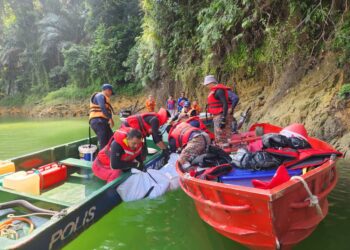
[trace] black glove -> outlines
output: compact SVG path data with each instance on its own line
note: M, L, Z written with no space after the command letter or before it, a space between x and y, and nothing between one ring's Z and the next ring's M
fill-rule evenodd
M226 121L225 117L222 117L220 120L219 127L220 129L224 129L226 125Z
M170 155L170 150L167 148L162 151L162 155L164 158L164 163L167 163L169 161Z
M141 171L145 170L144 169L144 163L142 162L138 162L135 168L136 168Z
M170 121L171 122L173 122L177 120L179 116L180 113L178 113L172 117Z

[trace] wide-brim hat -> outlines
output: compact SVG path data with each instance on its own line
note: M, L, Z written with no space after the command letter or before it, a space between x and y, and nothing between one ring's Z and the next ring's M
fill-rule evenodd
M212 75L208 75L206 76L205 76L203 84L205 86L211 83L217 84L218 82L216 78Z

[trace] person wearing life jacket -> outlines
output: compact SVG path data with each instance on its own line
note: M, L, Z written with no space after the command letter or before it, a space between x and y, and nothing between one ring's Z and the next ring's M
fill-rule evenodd
M154 112L156 104L155 100L154 99L153 95L149 95L148 99L146 101L145 105L148 112Z
M200 116L191 116L193 117L189 117L184 121L194 127L196 127L200 129L209 135L210 139L213 141L215 140L215 136L213 132L211 132L199 117Z
M192 108L190 101L185 101L182 109L180 113L183 114L187 114L189 116L194 116L199 115L196 110Z
M102 92L98 92L93 94L90 99L89 122L90 126L96 134L100 147L100 149L104 148L113 134L112 127L114 126L114 122L112 117L113 115L113 109L111 104L110 97L114 94L113 90L112 85L106 83L102 85Z
M199 115L201 111L201 107L199 105L197 101L193 101L192 104L191 108L192 110L196 110L196 115Z
M166 109L162 108L157 112L159 113L151 112L133 115L126 118L124 122L122 123L122 127L129 127L140 130L144 138L151 135L155 144L163 151L163 156L168 159L169 153L165 144L162 139L162 134L159 129L159 128L165 124L170 117L170 113Z
M169 97L167 101L166 102L166 107L169 112L171 116L171 117L175 116L176 110L176 104L175 100L174 100L172 95L169 95Z
M228 114L229 109L232 104L228 94L230 88L229 88L222 84L218 84L218 82L213 75L209 75L204 78L204 85L210 89L210 92L207 99L207 112L213 115L214 130L215 138L215 142L221 147L225 147L229 146L229 141L232 136L232 132L231 127L233 116Z
M189 165L193 159L200 155L204 153L211 142L208 134L199 128L194 127L189 124L185 122L178 122L171 127L168 135L168 139L171 152L181 151L178 161L183 165Z
M140 131L136 129L128 128L121 128L116 131L106 146L101 150L99 152L96 158L93 163L92 168L94 174L99 178L108 182L112 181L117 178L118 178L122 171L127 171L133 168L143 169L143 162L147 155L147 151L143 150L144 146L142 135Z
M185 92L181 92L181 96L178 98L177 102L178 112L181 112L185 102L188 101L188 98L185 97Z

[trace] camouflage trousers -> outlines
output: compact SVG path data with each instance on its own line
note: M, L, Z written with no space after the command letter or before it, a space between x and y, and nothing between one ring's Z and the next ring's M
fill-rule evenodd
M213 117L213 121L215 138L215 142L218 146L223 147L227 146L224 144L228 144L231 139L232 135L232 131L231 126L233 120L233 116L229 114L226 117L226 124L225 128L221 129L220 126L220 121L222 116L221 114Z
M196 135L189 141L185 147L181 152L180 157L180 161L185 162L190 162L195 158L200 155L205 153L206 149L206 148L210 143L210 138L208 134L204 132L200 134Z

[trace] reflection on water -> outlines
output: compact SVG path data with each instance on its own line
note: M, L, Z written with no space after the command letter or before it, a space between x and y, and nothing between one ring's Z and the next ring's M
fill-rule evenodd
M200 219L197 214L193 202L180 190L169 193L159 199L153 200L146 200L128 203L124 203L113 210L66 247L65 249L158 249L213 249L217 250L230 249L247 249L242 246L224 237L217 233ZM329 197L330 209L328 215L321 223L312 235L293 249L306 250L312 249L325 250L335 249L340 250L346 250L350 249L348 241L348 225L350 225L350 172L348 168L350 161L341 160L337 165L340 173L338 185Z
M0 118L0 159L6 159L17 156L51 147L53 146L88 137L88 123L87 118L83 119L60 120L54 119L28 119L10 118L12 119L4 118Z

